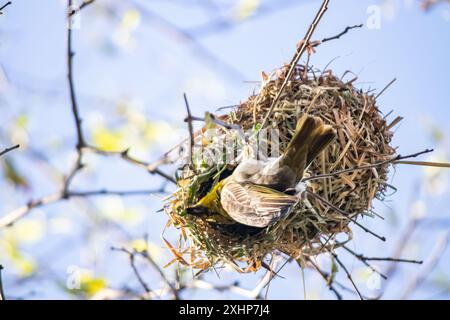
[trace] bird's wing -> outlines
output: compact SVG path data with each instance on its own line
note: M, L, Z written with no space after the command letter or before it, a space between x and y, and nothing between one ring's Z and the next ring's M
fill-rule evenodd
M298 200L296 196L290 196L270 188L250 183L241 183L231 182L225 184L221 192L221 205L231 218L240 223L251 226L258 227L265 227L283 217Z

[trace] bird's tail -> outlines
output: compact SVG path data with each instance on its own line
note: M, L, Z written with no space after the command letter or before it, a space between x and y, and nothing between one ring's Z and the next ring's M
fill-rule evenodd
M304 114L297 122L295 133L287 147L285 152L281 160L281 165L285 165L292 169L299 180L303 176L303 172L308 166L319 154L323 150L334 140L336 135L334 129L329 125L324 124L323 120L317 117L306 114Z

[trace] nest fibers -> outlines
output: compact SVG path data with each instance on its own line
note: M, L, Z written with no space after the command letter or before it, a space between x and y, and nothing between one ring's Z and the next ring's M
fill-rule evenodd
M270 77L263 75L263 82L259 93L251 96L234 111L218 119L232 126L221 126L207 119L205 128L195 134L195 148L189 165L185 165L178 177L178 188L165 207L171 221L181 232L178 248L170 247L178 260L195 268L206 270L218 264L230 264L241 272L259 269L266 257L277 252L282 252L298 260L332 250L341 244L334 240L336 236L343 233L350 239L352 234L349 223L365 215L373 215L371 210L373 200L383 196L387 188L388 164L368 169L356 170L325 178L311 179L315 176L393 159L394 150L390 145L392 133L388 124L378 109L375 95L356 89L351 82L345 82L328 71L323 73L310 71L306 72L304 66L298 65L292 79L286 87L275 106L267 124L269 128L277 128L279 135L279 148L282 153L291 139L298 117L305 113L320 117L324 122L333 126L337 133L337 139L313 161L303 177L311 177L304 185L310 191L325 199L335 207L325 204L320 198L310 197L296 205L287 216L262 230L240 225L230 228L213 223L202 217L186 214L186 208L194 204L211 189L213 185L229 174L244 155L246 148L241 147L248 142L248 138L239 137L232 128L238 127L251 132L258 130L284 80L286 67L274 72ZM222 149L225 141L232 141L236 159L228 160ZM216 126L218 134L209 136L206 129ZM268 149L274 148L271 144L271 140L267 139ZM204 155L209 153L216 155L205 159Z

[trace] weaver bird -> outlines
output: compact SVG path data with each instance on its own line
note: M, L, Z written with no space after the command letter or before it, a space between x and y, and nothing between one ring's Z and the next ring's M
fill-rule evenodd
M297 122L295 132L284 153L280 157L266 161L251 159L245 160L239 164L230 176L220 181L202 198L194 206L187 208L187 213L197 215L207 215L207 220L222 224L233 224L238 223L249 226L263 228L277 221L289 213L291 208L301 200L300 193L293 195L284 192L290 189L295 189L302 179L304 172L309 165L335 138L335 132L330 125L325 125L320 118L305 114Z

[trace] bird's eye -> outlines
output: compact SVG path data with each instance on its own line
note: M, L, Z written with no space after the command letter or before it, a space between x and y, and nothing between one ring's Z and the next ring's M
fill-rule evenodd
M186 208L186 212L189 214L195 215L199 215L207 213L207 209L204 207L200 205L196 205L196 206Z

